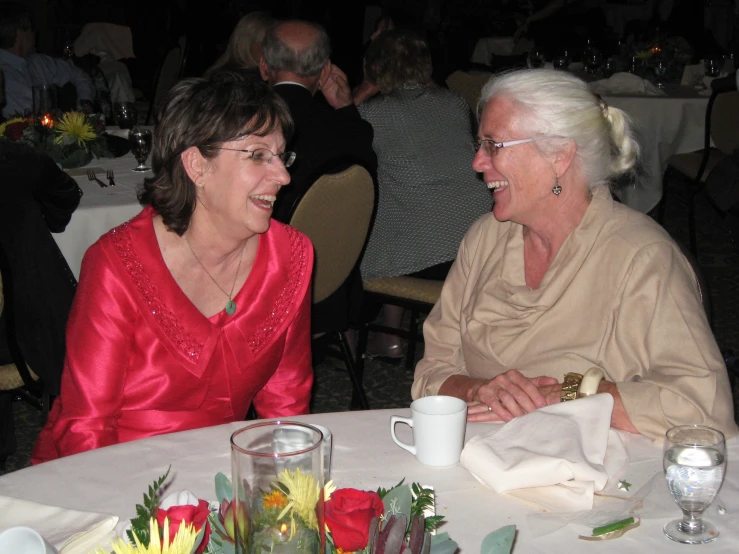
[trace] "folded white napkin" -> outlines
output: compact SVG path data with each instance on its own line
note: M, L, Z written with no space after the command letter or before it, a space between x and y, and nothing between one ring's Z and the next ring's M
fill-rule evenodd
M634 74L623 72L619 72L606 79L595 81L589 84L591 90L597 94L630 94L652 96L664 96L666 93L648 81Z
M25 500L0 495L0 531L10 527L21 526L31 527L39 533L62 554L87 554L97 546L106 547L116 536L115 529L119 517L108 514L85 512L41 504Z
M592 509L594 492L605 489L610 476L614 478L620 475L627 463L627 453L617 434L610 432L610 421L613 408L613 397L605 393L569 402L560 403L540 409L513 420L507 424L484 435L475 437L468 442L461 455L461 465L481 481L499 493L509 493L517 497L537 504L550 511L568 511ZM610 460L607 468L605 463L607 449Z

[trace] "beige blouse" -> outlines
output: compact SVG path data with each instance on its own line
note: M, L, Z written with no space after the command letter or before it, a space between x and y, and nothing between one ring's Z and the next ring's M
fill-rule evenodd
M597 190L579 226L565 241L536 291L525 285L522 226L511 222L499 223L491 213L480 218L467 233L437 303L424 324L425 356L416 367L412 398L435 394L451 374L489 379L514 367L528 377L551 376L561 380L568 371L583 373L592 366L602 367L609 381L616 382L629 418L639 431L650 438L661 438L669 427L681 424L704 424L720 429L729 436L736 435L731 391L725 366L707 320L693 270L667 233L649 218L613 201L607 189Z

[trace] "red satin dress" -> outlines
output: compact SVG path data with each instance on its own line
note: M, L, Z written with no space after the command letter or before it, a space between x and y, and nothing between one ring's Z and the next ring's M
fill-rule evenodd
M289 226L273 221L268 231L261 235L251 273L234 299L238 309L231 317L224 311L206 319L178 287L162 258L153 226L154 211L148 207L130 221L108 232L86 252L81 269L81 278L67 326L67 348L61 390L35 446L32 461L36 463L113 444L155 435L243 420L252 401L260 418L279 417L308 413L313 377L310 342L310 282L313 260L312 246L306 237Z

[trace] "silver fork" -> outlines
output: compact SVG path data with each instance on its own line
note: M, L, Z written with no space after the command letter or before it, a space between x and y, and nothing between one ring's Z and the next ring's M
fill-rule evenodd
M103 188L107 187L107 185L97 178L95 172L92 170L88 170L87 173L88 179L91 181L95 181Z
M111 168L106 171L106 176L109 182L109 186L115 186L116 184L114 180L114 172Z

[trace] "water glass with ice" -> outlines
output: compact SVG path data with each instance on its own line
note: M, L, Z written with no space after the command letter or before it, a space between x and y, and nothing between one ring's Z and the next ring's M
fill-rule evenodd
M714 541L720 533L715 525L702 519L702 513L711 504L718 493L723 481L726 467L726 452L724 435L719 431L709 427L698 425L686 425L671 428L667 433L664 448L663 463L668 489L673 498L683 512L683 518L671 521L663 527L664 534L670 539L683 544L700 544Z

